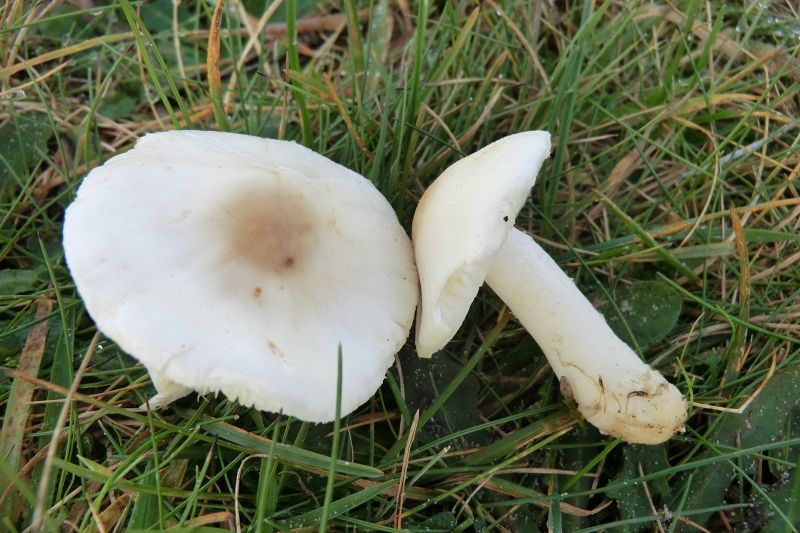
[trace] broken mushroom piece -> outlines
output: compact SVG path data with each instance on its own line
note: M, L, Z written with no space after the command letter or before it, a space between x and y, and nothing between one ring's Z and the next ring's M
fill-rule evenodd
M554 261L526 234L513 228L514 219L527 197L542 163L550 151L549 133L540 131L515 134L493 143L450 166L428 189L420 201L413 220L412 236L422 293L417 319L417 349L420 356L429 357L449 341L463 322L471 302L484 280L508 306L542 349L565 391L570 391L582 415L603 433L634 443L658 444L682 429L687 413L687 404L678 389L643 361L614 334L604 319Z
M65 215L64 240L67 262L79 292L99 329L145 365L159 394L149 404L158 408L192 391L217 393L263 410L285 413L310 422L327 422L335 418L337 387L337 353L341 345L343 369L341 413L351 413L377 390L409 332L418 297L418 282L410 241L388 202L367 179L296 143L228 133L177 131L144 136L130 152L114 157L87 176Z

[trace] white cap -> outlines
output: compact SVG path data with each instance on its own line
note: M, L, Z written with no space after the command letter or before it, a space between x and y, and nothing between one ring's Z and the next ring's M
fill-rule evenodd
M544 131L530 131L504 137L448 167L425 192L414 215L412 235L421 287L421 301L417 316L416 343L420 357L429 357L444 346L455 334L464 320L471 304L492 265L495 255L505 241L519 211L525 202L543 161L549 156L550 134Z
M111 159L86 177L66 215L63 235L67 262L87 309L101 331L144 364L159 391L156 403L163 404L191 391L221 393L241 403L315 422L333 421L336 406L337 354L340 344L343 358L342 415L353 411L378 389L394 356L407 338L418 297L418 282L410 242L390 205L372 184L363 177L296 143L219 132L175 131L144 136L131 151Z

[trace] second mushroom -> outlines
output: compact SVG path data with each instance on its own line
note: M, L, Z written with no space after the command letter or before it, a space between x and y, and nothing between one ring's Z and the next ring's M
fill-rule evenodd
M541 347L564 390L570 390L580 413L603 433L634 443L656 444L665 441L682 428L687 414L687 403L677 388L640 359L635 352L615 335L605 320L549 255L529 236L513 227L516 216L526 200L541 165L550 152L550 136L546 131L531 131L508 136L453 164L431 185L421 199L413 220L412 237L421 286L421 301L417 319L417 349L420 356L429 358L452 338L465 318L471 302L484 280L508 306Z

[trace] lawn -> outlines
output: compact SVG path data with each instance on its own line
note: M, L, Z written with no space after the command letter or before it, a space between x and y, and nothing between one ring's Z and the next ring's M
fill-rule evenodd
M800 47L800 12L794 0L752 2L601 0L531 2L520 0L398 0L84 1L29 2L5 0L0 12L0 530L131 531L513 531L797 531L800 527ZM192 394L161 411L136 409L156 392L145 369L95 329L66 267L61 241L64 211L87 172L132 147L145 132L202 128L296 141L367 177L387 197L407 232L424 189L449 165L504 135L541 128L552 133L552 152L516 222L547 250L635 351L681 390L690 404L685 430L660 446L631 445L598 433L564 398L541 350L488 286L481 289L456 337L430 360L418 359L411 336L373 399L335 424L314 424L242 406L221 396Z

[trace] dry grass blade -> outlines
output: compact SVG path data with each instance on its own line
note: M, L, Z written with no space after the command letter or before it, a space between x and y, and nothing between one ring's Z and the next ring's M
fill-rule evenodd
M724 407L698 402L692 402L692 406L704 409L741 415L747 408L759 395L774 374L777 364L777 353L773 353L773 355L770 366L767 374L759 385L739 407L733 408Z
M225 10L226 0L219 0L216 4L213 13L208 38L208 45L206 65L208 86L211 100L214 107L217 125L221 130L225 131L229 130L228 123L223 105L221 76L220 69L220 32L222 21L222 17Z
M199 516L185 523L187 528L200 528L211 524L220 523L231 523L233 519L233 514L225 511L220 511Z
M559 503L560 510L566 514L573 516L585 517L595 515L613 504L613 500L607 500L602 502L592 509L583 509L573 505L563 502ZM529 496L527 493L517 491L512 488L502 486L496 483L492 479L488 479L482 484L488 489L498 493L518 498L523 498ZM552 501L543 499L534 503L535 506L547 509L551 507Z
M5 461L12 470L18 470L22 463L23 443L30 414L31 402L35 387L31 382L21 379L15 379L10 392L0 433L0 460ZM38 375L50 323L45 318L52 312L53 302L49 297L38 301L35 318L39 323L32 327L29 333L19 361L18 372L34 377ZM13 497L8 501L1 501L0 505L9 516L16 517L21 509L17 507Z
M341 27L346 21L345 15L341 14L330 14L332 15L312 16L299 18L296 23L296 29L297 33L309 33L334 31ZM287 23L275 23L267 25L266 30L267 35L272 36L285 36L288 31ZM358 12L358 20L363 23L369 19L370 11L367 9L363 9Z
M784 51L770 46L764 46L762 50L757 53L752 52L744 47L734 39L718 34L711 43L712 48L730 59L743 58L752 61L764 61L771 73L775 74L785 69L795 79L800 80L800 68L797 64L797 59L790 56ZM641 11L637 18L641 20L648 18L663 18L678 26L685 24L687 19L686 15L670 4L669 6L649 6ZM693 22L692 26L690 31L704 44L712 37L711 31L699 22Z
M417 425L419 420L420 413L417 409L410 425L405 446L400 476L400 483L397 490L397 499L394 520L394 527L398 529L402 529L403 510L403 506L405 495L405 490L411 447L415 437Z
M234 512L235 530L239 533L241 532L241 524L239 506L239 496L242 473L247 462L252 459L263 458L269 458L270 454L252 454L242 460L237 470L234 488Z
M352 119L342 101L339 97L335 88L329 77L324 78L325 85L328 91L328 95L335 105L345 123L348 130L352 136L362 154L368 159L372 159L372 155L367 148L363 140L354 126Z
M113 530L123 515L127 507L131 500L133 493L123 493L122 495L113 500L113 502L100 512L98 516L98 528L106 531Z
M750 305L751 285L750 258L748 254L744 230L741 220L735 210L731 210L731 222L734 233L737 254L739 261L739 286L740 318L746 321L750 319ZM738 376L745 364L747 355L749 351L745 345L744 339L745 331L743 328L739 328L737 337L735 341L739 352L733 362L733 374Z
M223 98L224 104L224 108L227 113L231 112L234 93L238 77L238 73L244 69L246 64L251 57L251 52L254 49L260 53L262 48L260 41L260 36L267 26L269 21L278 9L283 4L283 0L276 0L269 5L258 21L254 28L247 28L251 32L246 44L239 57L236 63L236 67L233 71L228 82L227 90ZM269 64L264 64L265 69L269 74Z
M488 0L489 5L503 20L506 23L527 53L532 63L535 67L544 82L545 86L549 84L549 78L539 59L538 55L534 49L533 45L529 42L520 28L505 12L497 3L492 0Z
M613 197L614 192L637 170L642 166L641 148L637 146L629 151L619 159L608 176L599 187L599 190L608 196ZM603 203L598 203L589 211L588 218L593 219L600 215L604 208Z
M650 511L655 518L656 516L655 525L656 528L659 533L665 533L664 529L659 518L659 514L656 509L646 481L642 481L641 484L643 490L645 494L646 498ZM640 476L644 476L644 472L641 463L637 463L637 468Z
M44 523L47 492L50 478L61 432L64 427L71 405L72 399L76 392L85 371L95 352L101 333L97 331L93 337L70 388L54 428L50 446L49 445L37 493L37 500L31 526L32 531L38 531Z
M132 32L119 33L121 34L106 35L86 40L74 45L50 51L0 69L0 82L17 73L26 71L48 61L61 60L70 56L76 55L82 52L96 47L113 44L118 42L131 40L134 37Z

